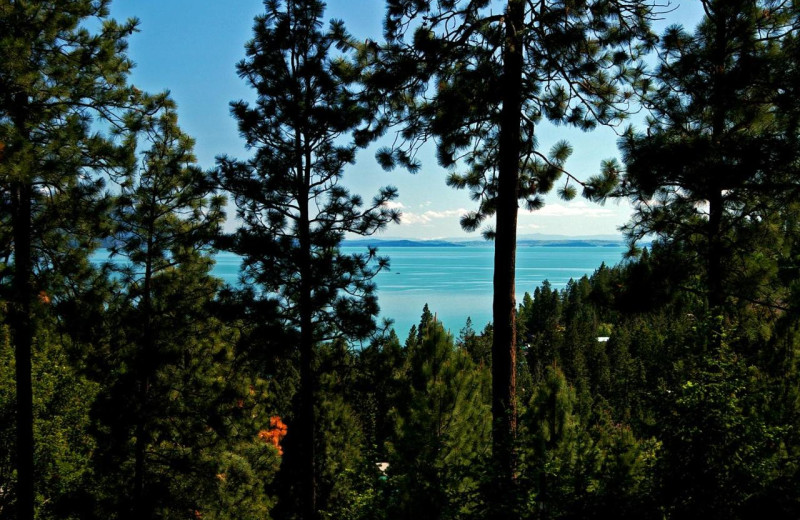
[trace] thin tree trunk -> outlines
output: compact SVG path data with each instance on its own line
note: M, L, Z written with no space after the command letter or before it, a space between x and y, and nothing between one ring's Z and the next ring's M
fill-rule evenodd
M155 354L155 342L152 318L152 297L153 255L155 228L153 210L156 206L155 201L151 201L151 211L148 229L148 236L143 285L142 306L144 329L142 347L137 364L138 374L138 415L135 430L136 439L134 449L134 468L133 519L140 519L149 518L153 510L149 497L145 493L146 449L148 443L146 419L150 381L151 368Z
M520 32L524 19L524 2L517 0L509 0L506 15L506 38L503 54L504 72L502 86L502 96L503 102L500 131L493 292L493 312L494 332L492 348L492 443L494 463L496 467L498 492L493 494L497 503L491 505L497 516L507 518L511 510L507 496L513 490L515 469L514 442L516 431L516 379L515 375L516 355L515 272L520 142L520 116L522 101L522 78L523 58Z
M13 300L11 308L11 326L15 348L17 416L17 520L34 520L34 450L32 380L32 349L34 333L34 326L31 311L32 302L34 297L32 247L31 237L32 229L32 203L33 187L29 179L23 177L12 184L12 229L14 244L14 275L12 283ZM14 112L12 116L14 124L27 143L29 139L27 124L28 97L24 93L20 92L14 95Z
M300 309L300 364L300 407L297 424L300 450L299 456L300 462L300 477L301 481L300 494L302 518L306 520L313 520L316 515L317 503L315 469L315 442L314 397L313 340L311 332L310 297L310 291L303 275Z
M313 343L309 333L305 331L312 321L306 316L301 316L301 346L300 397L300 418L298 422L301 450L301 491L300 495L302 516L303 520L313 520L316 516L316 504L317 500L315 470L315 461L316 457L314 441L315 433L314 406Z
M722 199L722 194L720 190L715 190L710 194L709 201L708 244L707 266L708 274L708 299L709 307L714 315L720 315L725 300L723 282L723 253L721 240L723 204Z
M17 413L17 516L18 520L34 520L34 451L32 387L32 359L33 325L31 313L31 303L33 298L31 230L32 220L32 185L24 180L13 184L13 211L14 265L12 319L12 326L15 348Z
M314 368L314 337L312 327L312 311L311 296L312 288L310 226L308 202L311 157L306 152L305 167L300 169L302 187L298 201L300 209L299 242L301 259L299 268L300 276L300 299L299 303L300 327L300 407L298 420L300 447L300 508L303 520L314 520L317 516L317 497L315 435L316 423L314 413L315 387Z
M713 316L721 314L725 298L723 285L724 281L722 236L723 198L722 177L725 173L725 164L719 164L709 172L710 177L708 198L709 208L709 215L707 231L707 241L708 245L707 262L708 304ZM725 78L727 53L727 25L726 14L718 7L714 13L715 21L714 77L712 99L712 140L714 145L718 145L724 134L727 106L727 83Z
M151 337L149 313L149 284L146 280L145 287L145 325L143 350L138 354L142 357L137 364L140 371L137 391L138 407L138 414L135 430L136 440L134 450L134 481L133 506L134 518L145 518L148 510L147 498L144 491L146 447L147 443L145 419L149 389L149 377L148 372L149 357L153 355L151 347Z

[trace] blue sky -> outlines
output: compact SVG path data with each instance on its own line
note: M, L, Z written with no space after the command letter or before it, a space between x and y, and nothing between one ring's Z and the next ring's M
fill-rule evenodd
M244 158L246 152L227 104L234 99L253 100L253 93L236 74L235 64L244 57L244 43L251 38L253 18L264 10L262 0L115 0L111 7L111 15L116 19L140 18L140 31L130 39L129 55L137 65L132 76L133 83L143 90L153 92L169 90L177 103L181 127L196 139L196 156L204 168L213 167L215 156L223 154ZM395 185L399 190L398 202L404 214L402 224L391 226L381 236L425 239L468 236L479 239L479 234L465 234L457 224L461 213L474 207L466 192L453 190L445 185L445 173L437 166L431 146L422 156L423 169L415 175L399 170L385 173L373 159L376 146L359 154L357 163L346 171L343 182L353 191L368 199L383 185ZM571 235L612 234L628 219L630 209L627 203L611 201L602 206L578 198L568 203L549 195L544 208L534 213L520 211L519 234L539 233ZM602 159L617 156L616 135L610 129L600 129L590 133L543 125L539 127L540 144L543 149L564 138L573 145L574 152L567 164L569 170L584 178L595 173ZM354 37L379 40L382 29L383 2L379 0L329 0L326 19L341 18ZM698 0L683 0L661 25L680 22L691 28L703 10Z

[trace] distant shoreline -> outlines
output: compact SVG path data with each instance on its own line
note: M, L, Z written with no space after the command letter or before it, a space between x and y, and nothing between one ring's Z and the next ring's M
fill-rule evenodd
M492 242L483 240L467 241L425 240L393 239L358 239L354 240L344 240L339 244L343 247L372 247L379 248L383 247L402 248L454 248L477 247L492 247ZM625 247L626 243L622 240L593 239L585 238L577 238L575 239L553 239L549 240L535 239L520 239L517 243L518 248L527 247ZM115 245L119 245L115 239L107 237L98 244L101 249L110 249Z
M375 239L371 240L345 240L341 242L341 246L346 247L449 247L456 248L490 246L492 242L482 241L453 242L441 240L409 240L405 239L399 240L386 240ZM623 240L600 240L576 238L572 239L539 240L523 239L517 242L518 247L622 247L626 245Z
M339 244L343 247L465 247L473 244L469 243L456 243L438 240L427 240L419 241L402 239L398 240L393 240L344 240Z

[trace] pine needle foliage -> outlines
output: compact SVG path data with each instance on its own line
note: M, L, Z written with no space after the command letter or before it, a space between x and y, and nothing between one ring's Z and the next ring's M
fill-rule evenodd
M705 292L710 306L718 311L733 293L752 300L769 301L768 289L747 294L735 288L753 288L755 271L743 272L738 257L783 226L773 219L789 201L797 196L797 111L784 97L797 84L792 78L792 55L796 52L797 8L792 2L743 0L728 2L704 0L705 17L692 33L679 26L670 26L661 38L658 65L644 102L651 114L644 133L629 129L620 142L626 166L620 193L632 199L636 210L626 230L632 242L653 234L670 242L690 245L690 253L703 261Z
M342 183L343 169L354 162L358 147L353 135L369 116L369 107L355 94L343 56L351 41L340 21L323 28L324 3L317 1L269 1L265 2L266 13L256 18L253 38L247 45L247 57L236 66L240 75L258 94L254 104L236 100L230 107L252 156L248 161L219 157L218 177L220 186L233 196L242 225L230 238L226 247L243 257L242 280L261 289L261 298L275 302L289 344L296 345L300 355L300 388L297 407L287 438L286 465L298 473L296 506L291 507L307 520L315 517L316 495L314 442L314 351L317 344L337 338L362 339L373 331L378 308L372 278L388 264L371 249L365 254L343 254L338 246L346 234L370 235L399 220L399 214L387 204L396 197L396 189L387 186L366 204L360 195L351 194Z
M498 4L487 0L457 1L389 0L385 22L386 44L382 47L367 42L358 49L367 87L380 94L382 112L376 127L398 125L397 145L379 150L377 159L385 167L403 166L413 172L421 169L416 154L423 142L436 140L438 163L451 171L447 182L455 188L468 189L479 207L461 218L465 230L475 231L493 217L496 225L484 227L484 236L495 241L493 324L493 452L499 477L495 512L499 519L506 515L503 495L513 488L514 470L513 440L516 420L515 256L518 206L533 210L543 207L543 195L551 191L564 172L568 178L558 191L566 200L576 196L576 184L583 184L586 197L600 198L614 185L619 170L613 162L604 163L604 172L586 182L568 173L564 165L572 150L568 143L557 142L548 153L537 148L537 131L542 121L589 130L599 124L616 125L633 109L632 102L644 69L641 58L655 41L648 26L654 7L651 2L605 1L578 2L509 0Z
M63 287L68 276L78 280L88 269L87 254L101 227L104 204L102 175L122 166L124 153L103 129L119 124L124 110L138 94L125 83L132 66L126 55L127 39L137 27L135 19L120 24L108 18L109 0L70 0L57 2L22 0L0 3L0 140L3 150L0 160L0 195L6 208L0 217L3 299L12 303L10 324L15 350L17 377L19 478L16 503L20 520L31 520L34 515L33 467L34 463L31 363L33 339L38 334L34 317L39 291L48 291L47 281Z
M198 167L193 152L193 140L179 128L173 103L164 99L157 111L131 111L126 118L125 144L135 159L118 179L120 191L110 214L112 224L110 256L115 262L117 292L110 306L111 350L105 361L112 368L96 410L104 443L100 463L109 473L107 480L126 490L127 500L110 501L108 515L151 517L158 512L196 506L181 487L165 484L202 472L192 465L190 452L198 463L203 460L202 448L211 445L219 432L205 426L217 402L213 380L229 367L224 328L208 314L220 283L211 276L213 243L224 219L223 198L213 194L207 173ZM204 473L214 483L214 472L209 470ZM194 485L203 485L199 478Z

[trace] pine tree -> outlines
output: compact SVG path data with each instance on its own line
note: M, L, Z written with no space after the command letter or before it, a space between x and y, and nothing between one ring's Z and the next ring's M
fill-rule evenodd
M643 50L636 38L650 39L647 19L651 6L643 2L532 2L509 0L499 7L488 1L429 2L409 0L389 1L385 27L388 42L383 49L369 43L361 48L361 59L368 64L373 57L375 65L367 71L367 84L381 92L385 101L385 124L401 124L400 136L408 147L379 150L378 158L388 169L399 163L415 172L420 166L414 156L420 143L430 138L437 139L439 163L453 172L448 181L453 187L469 189L480 207L462 219L463 228L475 231L487 218L494 217L496 226L483 234L495 240L493 322L493 450L501 494L513 489L515 410L515 259L518 204L532 211L543 205L542 195L550 191L563 172L571 147L560 141L547 155L538 150L534 133L542 119L589 129L598 124L612 124L624 116L631 93L623 84L634 80L640 68L634 64ZM586 195L593 195L608 188L617 172L610 162L603 174L587 185ZM570 175L558 192L566 199L574 197L579 179ZM498 497L496 514L502 517L504 500Z
M605 518L612 516L623 518L656 518L657 513L649 496L657 443L637 440L629 427L614 421L602 410L586 414L580 411L587 408L561 371L549 366L535 388L522 420L525 435L521 439L522 462L520 481L529 516L536 518Z
M549 282L545 280L541 287L537 287L532 298L526 293L523 299L523 303L520 307L519 318L520 328L524 330L520 342L525 344L529 363L534 379L539 380L544 376L544 372L547 367L560 360L560 354L563 343L563 332L562 305L561 296L558 290L553 290Z
M192 139L180 131L173 105L165 101L157 112L133 111L125 121L129 129L125 142L137 159L121 179L120 190L111 213L113 242L109 249L111 258L118 261L120 292L111 307L111 361L116 378L107 383L109 393L100 404L101 420L111 425L110 453L116 452L117 468L110 471L131 471L120 480L131 502L121 501L122 517L151 518L159 508L176 507L175 498L164 481L174 477L178 467L188 465L180 451L190 451L203 441L203 422L216 398L210 388L216 372L224 371L225 341L220 325L210 318L208 307L220 283L210 276L212 245L224 218L222 198L211 193L212 186L206 173L195 164ZM133 438L133 454L126 450Z
M676 25L667 29L661 41L661 52L653 90L643 101L653 115L645 133L628 132L620 143L627 163L621 192L632 199L637 210L626 231L633 240L653 233L692 256L704 273L703 290L712 313L723 314L731 296L768 303L772 296L769 290L753 290L746 273L736 275L747 262L734 259L764 242L764 235L776 233L773 217L798 191L795 166L797 162L795 113L786 102L785 93L795 85L785 70L791 70L791 40L798 23L796 7L787 2L751 0L722 1L703 0L706 15L693 34ZM766 265L772 253L764 252L752 264Z
M358 407L359 403L357 385L359 381L357 353L343 339L321 345L317 353L319 361L317 369L319 386L316 411L320 434L317 439L318 453L321 462L318 467L318 507L324 516L334 518L369 518L360 515L366 514L371 505L377 473L373 451L367 446L369 430ZM374 386L380 380L375 377L371 381Z
M492 327L488 323L483 331L479 334L472 328L472 322L469 316L465 322L465 327L461 329L456 343L459 348L469 353L473 361L480 366L491 367L491 362Z
M662 500L667 511L674 517L699 516L710 518L749 518L775 509L773 517L790 517L779 515L780 506L794 501L794 497L774 497L775 502L763 498L778 481L798 479L794 464L785 465L785 442L788 426L775 424L774 419L782 407L773 394L772 382L754 366L749 366L723 343L714 355L703 358L674 391L662 396L661 426L665 454L659 459Z
M73 273L87 267L86 255L96 234L92 230L103 211L100 205L102 185L99 173L119 166L118 153L106 136L98 132L93 122L103 120L105 125L119 123L120 107L127 105L133 93L124 84L132 65L125 55L126 39L135 29L135 21L119 24L107 18L109 1L72 0L55 2L20 0L0 5L0 120L0 190L8 211L3 213L2 255L5 260L2 283L11 289L3 296L9 303L10 322L15 349L18 414L17 453L18 457L17 518L27 520L34 517L33 458L34 428L32 406L31 361L33 340L38 333L33 310L42 303L36 295L51 290L42 284L42 275L63 268Z
M392 422L389 416L389 411L395 404L397 396L402 387L400 374L404 371L406 357L408 350L402 347L396 335L392 330L388 336L376 338L368 347L359 351L357 361L356 380L353 385L357 394L358 405L355 410L361 413L368 445L373 450L374 462L382 462L386 460L386 441L392 430Z
M453 339L440 322L432 320L427 323L421 340L409 346L404 370L400 377L399 391L391 415L395 429L388 441L390 486L393 491L386 510L391 518L445 519L478 514L483 509L477 493L486 457L486 449L490 432L488 368L477 365L466 350L456 348Z
M90 409L99 386L75 368L70 352L74 347L68 337L58 331L53 318L41 313L36 315L39 321L32 361L34 402L34 416L37 426L35 430L35 459L36 517L43 519L84 519L91 514L91 497L93 493L91 455L98 447L91 433ZM0 489L0 518L16 518L14 512L15 486L14 470L16 465L14 435L16 427L13 348L9 336L9 326L4 323L0 329Z
M368 117L368 107L361 103L343 78L347 69L342 58L333 58L334 46L349 40L341 23L334 22L328 30L322 29L323 2L309 0L265 1L266 13L255 20L254 39L247 44L247 58L238 64L239 73L258 93L254 106L242 101L232 103L232 111L239 123L240 132L254 156L246 162L224 157L219 159L219 180L222 187L233 195L243 225L232 237L230 249L243 256L243 279L259 287L264 298L276 302L283 326L290 334L288 341L299 350L300 387L293 421L289 425L284 467L296 472L296 508L304 520L316 518L316 442L314 353L317 344L337 338L362 339L372 331L378 310L372 278L387 262L381 259L374 263L376 253L344 255L338 247L345 234L371 235L399 217L385 205L396 196L394 188L384 188L366 207L360 196L350 194L341 182L344 167L354 162L356 145L345 140Z

